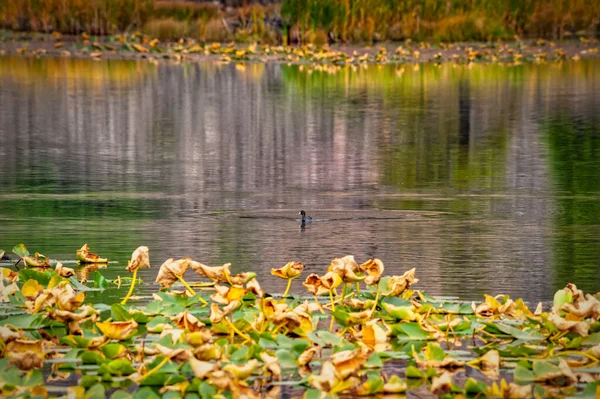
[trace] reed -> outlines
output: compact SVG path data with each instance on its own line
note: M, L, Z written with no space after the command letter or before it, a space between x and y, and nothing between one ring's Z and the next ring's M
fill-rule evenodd
M66 33L77 33L86 32L94 34L110 34L124 31L142 26L153 12L154 6L154 0L2 0L0 4L0 27L16 30L49 32L54 31Z
M571 33L586 30L593 32L597 28L600 17L600 0L405 0L401 1L389 0L283 0L281 11L283 16L299 31L298 37L300 41L308 32L320 29L330 32L339 39L345 41L400 40L408 38L422 40L434 39L447 41L466 40L483 40L509 38L516 34L520 35L560 39Z
M216 4L212 2L155 0L1 0L0 5L0 27L16 30L71 33L111 34L140 29L164 39L175 39L183 35L205 40L209 39L246 41L287 42L289 32L292 41L321 43L331 39L349 42L411 39L416 40L454 41L510 39L515 36L561 39L573 34L597 34L600 21L600 0L280 0L275 4L263 5L251 0L243 1L244 6L225 8L225 1Z

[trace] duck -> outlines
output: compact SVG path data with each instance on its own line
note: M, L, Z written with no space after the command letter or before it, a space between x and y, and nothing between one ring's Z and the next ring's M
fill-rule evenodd
M300 220L303 224L306 223L312 222L312 217L306 215L306 212L303 210L302 210L298 212L298 215L301 215L301 219Z

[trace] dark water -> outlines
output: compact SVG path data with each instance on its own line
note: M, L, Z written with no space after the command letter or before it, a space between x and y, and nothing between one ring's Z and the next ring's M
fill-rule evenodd
M143 271L145 285L137 293L152 293L157 268L166 258L187 256L212 265L232 262L236 270L254 270L267 291L282 292L286 282L270 277L269 270L291 260L303 260L309 272L323 272L332 257L354 254L359 261L380 256L390 274L416 267L420 288L434 294L480 299L483 293L520 295L531 301L550 300L554 292L570 280L590 292L600 288L600 61L512 66L375 67L324 72L283 65L154 65L146 62L33 59L0 58L0 247L9 250L18 242L58 260L74 259L75 250L86 242L101 255L117 261L104 272L108 279L127 274L123 269L131 252L140 244L151 247L152 269ZM294 219L301 208L319 220L302 230ZM123 289L102 294L122 298ZM300 293L299 280L293 286Z

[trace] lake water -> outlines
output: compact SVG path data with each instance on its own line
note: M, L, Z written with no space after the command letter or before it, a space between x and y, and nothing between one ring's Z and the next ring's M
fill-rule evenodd
M8 58L0 58L0 247L9 251L18 242L58 260L73 260L76 249L85 243L101 255L117 262L102 272L110 279L123 274L128 257L138 245L150 246L152 268L140 273L145 283L135 292L145 296L157 289L154 278L162 261L170 257L190 257L212 266L231 261L236 271L253 270L268 292L282 292L286 282L270 276L270 269L292 260L302 260L308 272L323 272L332 258L353 253L359 262L375 256L383 259L388 274L398 274L416 266L419 288L433 294L481 300L483 293L519 295L530 301L550 300L555 291L571 281L587 291L600 291L600 60L561 64L441 66L392 66L316 71L285 65L154 64L147 62ZM302 228L295 219L300 208L318 220ZM101 294L113 298L125 296L123 288ZM303 292L300 281L294 281L293 292Z

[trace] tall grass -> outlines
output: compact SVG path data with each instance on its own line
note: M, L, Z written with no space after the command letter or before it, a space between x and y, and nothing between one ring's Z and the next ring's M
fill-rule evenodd
M153 12L155 0L1 0L0 5L0 26L11 29L17 30L40 31L44 32L57 31L65 33L75 33L86 32L96 34L111 34L142 26Z
M223 0L219 3L177 0L0 0L0 27L18 30L72 33L112 34L136 28L164 39L174 39L184 35L204 40L227 40L272 42L285 40L290 32L296 41L326 42L331 37L343 41L401 40L405 39L451 41L482 40L511 38L515 35L561 39L572 33L584 30L597 33L600 20L600 0L275 0L280 4L262 5L256 0L239 0L244 6L229 8L223 6L228 2Z
M515 34L530 36L554 38L563 38L567 33L587 29L596 29L600 19L600 0L383 0L283 0L281 13L298 30L300 40L309 32L321 29L332 33L340 39L347 41L384 39L399 40L408 38L417 39L434 39L448 41L497 39L511 37Z

